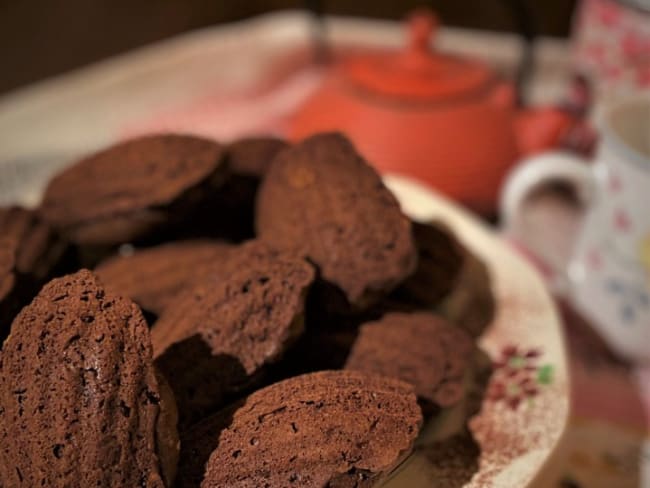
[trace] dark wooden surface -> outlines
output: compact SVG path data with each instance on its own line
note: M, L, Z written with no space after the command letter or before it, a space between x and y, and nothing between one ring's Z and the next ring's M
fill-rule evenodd
M399 19L412 9L424 5L433 6L445 24L503 31L518 31L518 25L513 15L511 5L524 1L540 31L546 35L565 36L569 32L571 15L576 0L434 0L427 2L408 0L330 0L326 1L262 0L217 1L211 0L0 0L0 93L83 65L118 53L196 28L237 20L270 11L289 8L301 8L308 4L319 5L325 12L346 15Z

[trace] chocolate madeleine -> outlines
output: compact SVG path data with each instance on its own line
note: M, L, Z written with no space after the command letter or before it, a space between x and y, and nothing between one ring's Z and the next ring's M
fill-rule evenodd
M221 145L211 140L191 136L165 134L142 137L119 143L83 159L55 176L46 189L40 212L45 220L78 245L109 246L144 238L153 232L178 221L199 205L216 183L225 177L225 168L222 163L224 151Z
M190 425L222 406L254 383L267 365L276 362L302 332L305 296L314 278L313 268L304 260L290 253L272 251L254 242L246 245L247 253L241 249L235 250L224 266L216 266L214 273L209 274L171 302L151 330L157 364L169 381L178 402L181 426Z
M324 371L291 378L253 393L239 405L221 412L186 437L188 453L200 442L197 458L186 459L190 464L180 463L179 480L183 488L189 488L192 484L183 484L186 474L199 471L206 445L213 448L206 465L201 488L260 486L279 487L291 486L312 487L370 487L378 483L410 453L423 420L412 387L400 381L353 371Z
M413 385L425 412L429 412L436 407L449 407L460 401L464 393L464 380L471 363L473 344L471 337L461 329L428 312L389 313L377 321L367 323L362 325L346 362L345 368L379 374L398 379Z
M353 308L362 309L393 289L414 271L417 259L417 255L411 232L411 223L401 211L396 199L383 183L377 172L362 159L348 140L340 134L328 133L314 136L280 153L271 163L258 194L256 224L259 237L278 247L293 248L310 259L318 268L322 279L340 289Z
M45 286L30 305L24 308L14 321L11 333L3 346L0 364L0 485L8 487L21 486L124 486L161 487L170 485L175 466L161 464L161 458L174 464L174 452L159 452L159 448L170 450L179 449L170 439L174 438L173 406L160 406L164 399L154 368L148 328L137 306L129 300L107 293L91 272L82 270L77 273L53 280ZM168 440L158 445L158 435Z

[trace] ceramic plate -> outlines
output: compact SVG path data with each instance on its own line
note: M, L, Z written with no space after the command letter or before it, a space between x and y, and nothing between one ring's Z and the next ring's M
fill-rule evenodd
M489 269L498 306L495 320L478 341L494 363L494 369L480 413L470 421L470 429L481 450L478 469L464 487L522 487L534 485L545 486L554 475L552 459L558 457L569 413L569 383L563 338L556 309L540 277L525 261L515 254L488 228L451 202L419 183L400 176L391 175L385 178L387 184L399 199L405 212L418 221L437 219L446 222L456 233L463 243L485 261ZM423 455L409 457L384 486L391 487L434 487L439 473Z
M471 250L482 258L488 266L498 306L495 319L480 339L480 345L490 357L495 368L487 389L481 412L470 421L470 429L480 449L478 466L464 487L504 487L522 488L533 483L548 487L544 480L553 476L552 468L558 465L550 461L559 455L559 447L569 414L569 385L564 346L558 317L554 305L539 276L525 261L515 254L489 229L452 203L421 184L400 176L386 176L385 181L400 201L405 212L416 220L425 221L434 219L444 221ZM441 466L432 465L423 454L413 454L383 483L382 488L448 486L459 487L458 483L449 478L441 485ZM424 428L436 439L451 424L460 424L462 416L452 410ZM39 178L23 180L22 190L38 195L42 183ZM451 455L456 462L462 464L462 458ZM446 475L456 477L453 470Z
M559 456L559 446L569 414L569 385L565 352L559 320L554 305L539 276L525 261L511 251L493 232L450 201L421 184L401 176L392 175L385 178L387 184L399 199L405 212L416 220L425 221L436 219L446 222L469 249L481 257L488 266L498 306L495 319L480 339L480 345L489 355L495 366L480 413L470 421L470 429L480 449L479 465L465 487L506 487L521 488L533 484L548 486L543 480L553 476L551 459ZM409 457L384 484L382 488L448 486L460 486L453 480L448 484L438 484L442 473L440 467L432 465L423 455L416 454ZM12 188L38 197L42 186L41 175L35 176ZM450 412L448 416L436 419L436 423L445 426L461 422L457 412ZM426 429L436 438L441 432L437 425L427 425Z

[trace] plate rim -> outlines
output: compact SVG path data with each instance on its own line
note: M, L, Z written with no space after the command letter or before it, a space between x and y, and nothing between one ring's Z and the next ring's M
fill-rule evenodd
M508 265L519 268L530 286L537 289L549 321L548 328L553 329L559 352L556 365L563 375L560 379L565 386L565 404L563 410L564 414L555 435L553 444L547 448L543 459L528 476L525 486L548 486L549 482L558 475L562 465L559 461L565 449L565 440L571 412L571 385L566 341L559 313L550 293L538 271L513 249L508 248L507 244L496 232L466 210L423 182L398 173L388 173L383 175L384 182L392 191L402 206L405 213L414 220L425 222L440 218L453 229L463 243L485 261L495 281L506 279L499 272L504 263L496 263L492 252L494 248L507 257ZM471 239L480 235L479 241L490 243L487 251ZM485 347L485 336L482 334L478 344ZM471 480L466 486L474 486Z

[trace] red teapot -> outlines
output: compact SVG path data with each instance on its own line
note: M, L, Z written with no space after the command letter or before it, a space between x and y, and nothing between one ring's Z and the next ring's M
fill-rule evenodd
M347 133L361 153L381 171L398 173L425 181L444 193L477 211L486 214L494 212L500 187L509 168L520 158L553 146L572 123L569 115L555 107L522 110L517 107L514 84L501 78L486 65L477 61L448 55L430 49L430 38L437 25L435 16L427 12L419 12L411 17L409 24L409 44L404 50L367 53L345 57L336 62L319 88L294 114L289 125L289 138L301 139L315 132L337 130Z

